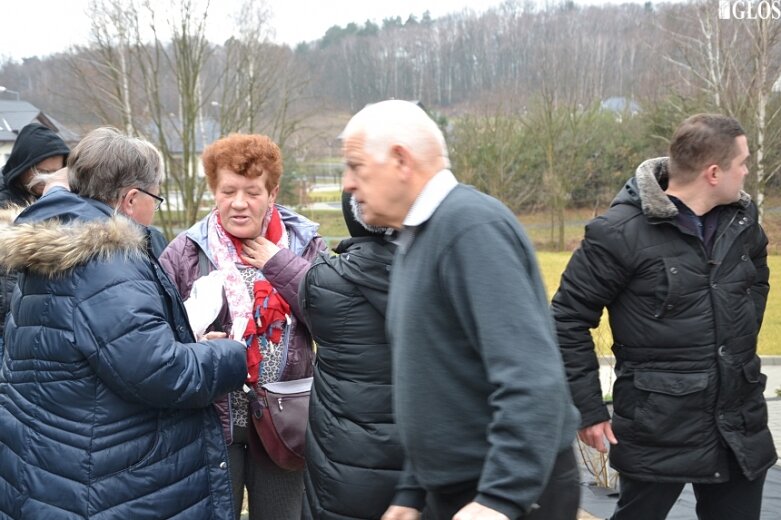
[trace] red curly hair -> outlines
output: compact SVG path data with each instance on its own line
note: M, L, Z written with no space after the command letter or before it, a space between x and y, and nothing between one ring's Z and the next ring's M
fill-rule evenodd
M253 134L238 134L234 133L218 140L207 146L202 155L202 160L208 185L213 193L216 188L218 177L218 170L224 168L244 177L256 178L266 174L265 183L268 192L278 186L283 171L282 156L280 149L268 136Z

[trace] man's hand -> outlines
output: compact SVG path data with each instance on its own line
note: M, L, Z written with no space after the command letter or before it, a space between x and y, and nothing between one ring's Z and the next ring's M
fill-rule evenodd
M420 511L416 509L408 507L391 505L386 511L381 518L381 520L420 520Z
M611 423L608 421L598 423L585 428L579 429L578 434L580 440L589 446L603 453L607 453L607 448L604 441L605 438L612 445L616 445L618 442L612 431Z
M471 502L465 506L454 515L452 520L511 520L507 516L497 511L482 505L476 502Z

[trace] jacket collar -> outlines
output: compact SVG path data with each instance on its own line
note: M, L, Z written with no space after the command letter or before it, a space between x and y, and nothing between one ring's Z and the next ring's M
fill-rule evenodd
M669 176L667 156L647 160L638 167L633 178L626 186L615 202L625 202L627 198L640 205L644 214L649 218L664 219L673 218L678 214L678 210L665 192ZM743 208L749 207L751 200L750 195L742 190L739 199L736 204Z
M44 203L40 206L36 203L21 212L21 208L15 207L0 213L0 266L6 269L19 271L26 270L48 277L60 276L79 266L96 259L106 259L114 254L143 258L147 256L147 239L144 227L121 215L113 215L109 207L97 201L91 201L65 191L55 199L46 200L46 196L41 199ZM20 212L19 218L13 218Z

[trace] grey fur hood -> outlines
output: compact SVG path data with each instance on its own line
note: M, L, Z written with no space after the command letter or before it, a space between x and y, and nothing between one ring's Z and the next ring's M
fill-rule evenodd
M639 205L646 216L651 218L666 219L675 217L679 211L663 190L667 188L668 176L668 157L659 157L644 161L636 170L634 177L629 180L611 204L611 206L619 204L628 204ZM743 207L749 206L751 199L750 195L742 190L737 204Z
M116 254L140 258L146 255L146 238L142 228L127 218L119 215L99 220L75 220L65 223L57 219L33 222L13 223L21 208L13 207L0 212L0 266L7 270L18 271L26 270L48 277L55 277L65 274L74 268L95 259L105 259Z

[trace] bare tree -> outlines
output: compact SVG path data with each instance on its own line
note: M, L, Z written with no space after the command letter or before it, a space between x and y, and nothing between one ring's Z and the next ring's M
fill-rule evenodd
M149 131L160 149L167 170L162 189L165 197L175 206L162 214L162 226L169 235L175 220L186 226L197 221L206 186L200 167L200 151L204 145L202 135L203 118L202 72L212 49L206 38L206 26L209 5L209 1L182 0L167 13L167 24L161 27L155 7L150 0L143 0L153 38L152 44L146 45L139 34L136 39L139 52L139 61L144 83L146 100L150 110L151 127ZM170 31L171 39L167 44L160 35L162 30ZM172 81L176 87L172 93L166 86Z
M90 43L87 47L77 47L74 53L67 55L72 79L80 86L77 96L86 107L90 107L94 114L103 122L120 127L129 135L136 135L136 113L133 106L133 92L131 86L133 82L133 52L138 21L138 12L134 0L90 0L89 9L91 14Z
M273 34L271 23L272 14L266 0L245 0L235 18L236 34L223 45L221 55L216 56L220 80L211 96L220 98L212 105L217 108L221 133L238 132L268 134L285 151L288 139L296 132L309 115L300 104L305 94L305 87L309 81L309 75L295 60L292 52L289 48L272 44L269 39Z
M755 190L755 197L759 212L759 221L762 222L764 214L765 189L768 182L781 169L781 162L777 157L771 161L766 149L766 142L777 143L781 137L781 123L778 109L769 112L769 99L777 82L781 77L781 67L778 54L781 28L775 20L759 18L746 26L753 53L753 78L748 90L752 95L755 138L754 148L756 185Z
M781 160L772 157L767 153L766 142L776 142L781 136L781 120L778 110L768 110L773 87L781 74L781 45L781 26L774 20L761 19L745 20L740 23L728 23L717 19L717 9L713 2L704 1L683 12L681 19L695 20L693 24L682 24L666 29L676 45L665 58L678 66L685 90L707 94L711 102L710 108L737 118L745 124L754 152L752 156L754 164L753 190L761 223L764 213L765 190L768 182L781 167Z

